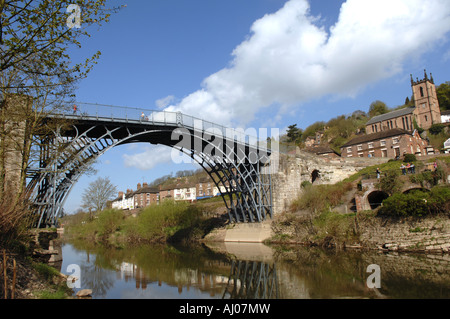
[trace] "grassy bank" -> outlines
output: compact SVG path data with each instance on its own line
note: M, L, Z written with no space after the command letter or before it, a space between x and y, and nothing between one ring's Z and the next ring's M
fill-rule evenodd
M207 213L212 209L216 208L215 202L196 204L192 204L184 202L165 201L158 205L148 206L139 212L136 217L131 216L127 216L123 210L109 209L100 212L94 216L86 215L66 221L66 229L65 233L69 237L119 245L127 243L182 242L187 242L199 240L216 225L224 221L216 217L210 217Z

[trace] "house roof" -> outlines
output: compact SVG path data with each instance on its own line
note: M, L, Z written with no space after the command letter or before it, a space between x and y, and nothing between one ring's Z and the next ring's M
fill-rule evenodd
M407 115L413 113L415 107L407 107L401 109L395 110L391 112L372 117L366 124L367 125L373 124L401 116Z
M134 192L133 193L133 194L150 193L159 193L159 190L156 188L151 187L147 186L143 187L142 187Z
M340 147L342 148L364 143L385 138L402 135L411 135L411 133L407 131L402 129L394 128L394 129L382 131L380 132L364 135L359 136L354 138L343 145Z
M450 110L444 110L439 112L441 112L441 115L450 115Z
M338 155L340 155L328 146L314 146L316 147L311 147L305 148L305 152L306 151L310 153L313 153L317 155L334 153Z

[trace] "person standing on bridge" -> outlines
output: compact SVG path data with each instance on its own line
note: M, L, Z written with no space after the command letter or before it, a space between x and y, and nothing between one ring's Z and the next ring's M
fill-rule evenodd
M145 119L145 115L143 111L141 114L141 121L144 121Z
M380 179L380 176L381 172L379 168L378 167L376 171L377 179Z
M77 107L74 103L73 108L73 114L75 115L77 111Z

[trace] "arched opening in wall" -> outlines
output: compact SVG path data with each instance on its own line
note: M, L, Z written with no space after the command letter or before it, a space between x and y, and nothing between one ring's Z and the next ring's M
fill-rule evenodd
M418 188L412 188L407 190L402 193L405 194L409 194L409 193L418 191L425 192L430 192L430 190L426 188L416 187Z
M380 191L372 191L367 197L368 202L371 208L371 209L375 209L380 206L381 206L383 200L387 199L389 196L386 192Z
M349 202L348 206L349 210L353 212L357 212L356 199L354 198Z
M311 175L311 182L313 183L318 179L320 178L320 171L316 169L315 171L314 169Z

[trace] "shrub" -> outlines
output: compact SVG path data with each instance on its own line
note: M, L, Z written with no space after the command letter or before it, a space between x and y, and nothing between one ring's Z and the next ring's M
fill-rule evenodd
M400 174L400 170L391 170L387 172L385 176L381 177L379 182L378 185L379 189L391 195L395 193L400 190L401 187L403 182L398 178Z
M145 208L137 218L137 220L133 223L136 229L131 229L128 224L127 231L127 235L133 234L141 239L149 241L163 241L181 229L191 227L198 223L202 216L202 212L198 207L182 202L177 202L168 200L163 202L159 205L153 205Z
M444 125L444 124L439 123L435 123L429 128L429 132L433 135L437 135L442 132L445 126Z
M450 187L435 187L429 192L416 191L405 194L395 194L383 201L383 205L380 211L380 214L398 217L405 216L423 217L429 214L437 214L441 213L448 214L450 210Z
M120 228L123 222L124 215L122 210L112 209L107 209L100 213L96 222L98 231L99 231L99 235L103 236L107 236L113 233Z
M303 181L301 184L301 188L305 188L312 185L311 182L307 181Z
M352 189L352 184L348 182L344 182L333 185L311 185L310 187L306 187L300 197L293 202L291 206L291 210L299 210L304 209L308 210L312 212L321 212L325 210L329 207L333 207L338 205L341 203L343 195L347 192Z
M413 154L405 154L404 157L404 162L407 163L415 162L417 160L415 155Z

